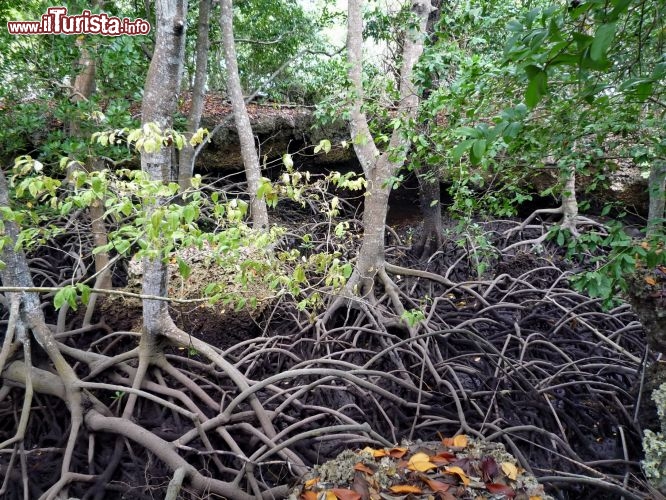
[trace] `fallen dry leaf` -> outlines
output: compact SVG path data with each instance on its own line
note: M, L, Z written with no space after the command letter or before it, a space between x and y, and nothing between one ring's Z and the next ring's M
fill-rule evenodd
M337 498L337 500L361 500L362 496L358 493L352 490L339 488L330 490ZM328 498L325 500L329 500Z
M313 491L306 491L300 494L300 500L317 500L318 498L318 494Z
M354 470L364 472L368 474L374 474L374 472L371 468L364 464L360 462L356 464L355 463Z
M456 455L452 453L448 452L442 452L430 457L430 461L438 465L448 465L452 461L456 459Z
M315 484L317 484L319 477L318 477L308 480L304 483L304 487L307 489L311 489Z
M327 490L322 494L320 494L319 499L320 500L338 500L338 498L333 491L329 490Z
M438 467L429 460L429 456L424 453L420 452L415 454L409 459L408 463L407 468L414 471L425 472L429 470Z
M410 485L396 485L389 488L394 493L404 494L413 493L418 494L422 493L422 489L416 486Z
M353 482L351 486L352 490L359 494L362 500L370 500L371 496L370 488L371 484L366 479L367 476L363 473L358 471L355 472Z
M536 496L531 496L530 495L529 500L542 500L542 497L538 495Z
M392 448L387 452L390 457L397 458L401 458L407 453L408 449L409 448L401 447L396 447Z
M455 466L451 466L449 467L445 467L445 472L451 474L458 476L465 486L469 485L471 481L467 475L465 473L461 467Z
M512 480L517 480L518 472L518 468L513 464L509 462L503 462L501 465L502 470L507 477Z
M469 440L468 436L460 434L451 438L445 438L441 441L444 445L450 447L463 448L467 447Z
M499 472L499 467L496 462L494 458L490 456L486 456L480 460L480 467L482 478L485 483L493 483L495 479Z
M515 490L509 486L503 484L497 483L486 483L485 485L487 489L490 493L497 494L502 494L509 498L513 498L516 494Z
M387 454L385 450L375 449L369 447L365 447L362 451L370 454L375 458L379 458L383 457Z
M646 283L651 286L656 286L657 284L657 282L655 278L651 276L648 276L644 278Z
M444 492L448 490L451 486L451 485L443 482L431 479L426 476L421 476L421 478L428 486L433 492Z

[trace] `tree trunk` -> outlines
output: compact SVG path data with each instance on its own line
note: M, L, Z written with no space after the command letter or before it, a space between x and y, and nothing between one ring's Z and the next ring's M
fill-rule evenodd
M561 203L563 218L560 226L564 229L568 229L574 237L579 235L576 225L576 220L578 216L578 207L576 195L576 174L575 167L571 166L568 170L562 193L562 199Z
M360 279L362 293L367 293L376 274L383 271L384 261L384 230L388 205L389 180L403 165L410 142L401 129L396 129L391 136L387 150L381 154L370 132L366 116L362 109L364 95L362 83L362 58L363 30L361 0L348 0L348 23L347 48L349 65L348 76L352 84L350 129L355 151L368 182L363 218L364 230L363 242L357 260L355 273L349 281L349 286L354 287ZM432 8L428 1L414 0L412 4L412 12L418 16L419 22L416 29L409 29L404 43L399 85L400 91L399 117L404 121L415 118L418 104L418 98L411 80L414 66L423 51L423 42L422 35L425 31L427 19ZM347 288L346 293L354 292Z
M438 167L429 163L422 166L417 172L420 190L419 191L420 207L423 220L422 231L418 241L413 244L413 253L421 259L428 259L443 245L443 228L440 202L441 198ZM432 45L436 40L435 29L440 17L442 0L432 0L432 6L433 10L429 16L426 25L426 35ZM428 134L431 125L427 122L424 126L423 134ZM423 98L427 99L430 93L430 89L423 89ZM435 80L432 85L433 90L439 86L439 82Z
M648 180L649 198L649 206L647 230L647 235L652 236L664 227L664 223L666 199L666 161L657 160L651 165L650 175Z
M95 90L96 64L90 53L84 46L84 40L77 40L76 45L80 47L80 53L78 65L81 69L74 80L72 102L76 103L89 100ZM91 229L94 247L100 247L106 245L108 241L107 229L104 220L104 200L95 199L87 211L91 221ZM100 289L106 289L111 288L111 272L108 268L110 260L108 252L100 252L94 255L95 270L97 277L94 287ZM88 158L86 162L86 169L90 172L104 169L103 161L97 158ZM71 136L80 138L83 136L79 119L73 119L69 124L69 132ZM72 176L74 166L69 168L68 179ZM96 296L92 296L92 302L96 301ZM98 6L100 2L94 2L94 6ZM94 307L90 307L91 312Z
M188 115L187 128L188 135L196 132L200 126L206 90L207 72L207 65L209 50L209 39L211 4L211 0L201 0L199 6L198 28L196 46L196 65L194 81L191 96L191 107ZM184 147L179 151L178 182L182 192L190 187L194 168L194 147L186 140Z
M423 220L422 231L418 241L414 245L413 250L415 255L422 259L428 259L443 245L443 229L440 198L441 197L439 180L436 166L432 165L424 165L423 169L418 175L420 190L419 195L421 212Z
M157 123L162 130L171 128L181 82L184 53L187 7L187 0L156 0L157 33L155 48L147 76L142 107L142 125L153 122ZM171 180L171 165L172 151L164 146L160 151L154 153L142 152L141 157L142 170L148 173L151 180L166 182ZM160 258L144 261L144 276L142 287L142 294L162 296L166 296L167 268ZM162 319L169 316L166 301L144 300L143 307L144 333L151 337L158 335L164 326Z
M39 296L32 292L22 292L15 295L13 299L19 301L18 306L15 332L6 331L6 335L14 335L18 342L27 341L22 337L29 332L48 356L64 385L66 401L71 417L71 422L67 444L63 453L61 473L65 474L69 471L77 435L83 420L81 391L77 384L79 380L72 367L60 352L52 330L46 324ZM6 266L0 269L0 279L4 286L9 286L30 288L34 286L25 254L17 243L20 229L14 221L4 220L2 233L9 239L0 251L0 259ZM4 174L0 168L0 207L10 207L7 183ZM30 411L29 404L25 411ZM31 366L25 368L30 371Z
M254 229L267 230L269 226L267 207L264 199L257 196L261 178L261 172L258 155L255 147L254 136L245 104L238 71L237 58L233 30L233 9L232 0L221 0L221 14L220 18L227 76L227 90L232 105L234 117L241 147L241 155L243 159L248 186L248 191L251 201L251 212Z

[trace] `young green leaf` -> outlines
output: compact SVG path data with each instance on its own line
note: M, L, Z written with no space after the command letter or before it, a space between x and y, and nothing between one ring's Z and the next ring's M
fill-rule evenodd
M605 59L606 53L615 36L616 27L616 23L608 23L600 26L597 30L590 48L590 56L593 61L597 62Z

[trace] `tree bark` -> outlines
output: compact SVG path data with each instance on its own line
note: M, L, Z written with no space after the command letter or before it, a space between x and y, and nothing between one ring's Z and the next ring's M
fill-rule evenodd
M184 53L187 7L187 0L156 0L157 33L155 48L147 76L142 107L142 125L153 122L158 124L162 130L171 128L181 82ZM160 151L152 153L143 151L141 155L142 170L148 173L151 180L166 182L171 180L171 168L172 152L170 148L162 147ZM144 276L142 287L142 294L166 296L167 268L161 259L144 260ZM152 337L159 334L163 326L160 319L168 315L167 302L154 300L145 300L143 304L143 316L145 333Z
M199 6L198 28L196 46L196 65L194 82L191 94L191 105L187 122L187 132L192 135L197 131L200 125L206 91L207 71L207 66L209 50L209 32L210 26L211 0L201 0ZM184 147L179 151L178 182L182 192L190 187L194 168L194 147L186 140Z
M561 203L563 218L560 226L564 229L568 229L575 238L579 235L576 225L578 214L578 206L576 194L576 172L575 167L571 166L566 173L567 177L562 192Z
M421 212L423 220L422 230L418 241L413 244L413 253L421 259L428 259L443 245L443 230L441 208L441 198L438 166L427 162L416 172L420 187L419 194ZM440 17L442 0L432 0L432 11L428 18L426 25L426 35L432 44L436 41L435 29ZM429 97L430 89L423 89L423 99ZM428 134L431 125L426 122L423 133ZM439 84L438 80L433 82L432 88L437 88Z
M54 334L46 324L39 297L36 293L22 292L19 295L19 316L17 320L21 324L14 330L18 332L27 331L31 334L50 359L65 387L65 396L71 419L71 424L67 444L63 453L63 460L61 470L62 475L68 472L73 455L76 439L83 420L81 392L77 385L78 378L72 367L60 352ZM0 279L4 286L31 288L34 286L26 257L23 251L17 244L20 228L14 221L5 219L3 232L9 239L0 251L0 260L4 262L5 266L0 272ZM4 174L0 168L0 207L10 207L7 183ZM21 342L20 336L17 332L17 341Z
M648 180L649 200L649 205L647 231L647 236L652 236L664 227L664 223L666 200L666 161L657 160L651 165L650 175Z
M261 178L261 170L259 160L254 141L254 136L245 104L238 70L237 57L233 32L233 9L232 0L221 0L221 14L220 18L227 76L227 89L232 106L235 121L241 147L241 155L243 159L248 186L248 190L251 201L251 214L254 228L260 230L267 230L269 226L267 207L264 199L257 196Z
M362 108L364 97L362 82L362 62L363 26L360 0L348 0L348 24L347 47L349 65L348 76L352 85L350 130L355 151L363 169L368 184L363 215L364 236L357 260L355 272L349 281L349 287L355 287L360 280L362 294L369 293L372 288L375 276L383 271L384 263L384 233L390 188L389 180L404 165L405 157L411 143L399 128L393 131L386 151L380 152L370 132L366 116ZM429 14L432 8L428 0L413 0L412 11L418 18L418 23L415 29L409 29L403 47L403 59L399 78L400 98L398 113L400 119L404 121L415 118L418 104L418 96L412 82L413 67L423 51L423 36ZM353 293L348 287L344 292Z

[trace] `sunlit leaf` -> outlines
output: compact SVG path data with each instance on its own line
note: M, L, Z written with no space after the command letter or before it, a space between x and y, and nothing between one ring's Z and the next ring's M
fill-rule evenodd
M651 286L656 286L657 284L657 282L655 278L651 276L648 276L644 278L644 279L647 284Z
M396 485L389 488L394 493L403 494L407 494L411 493L418 494L422 493L422 489L416 486L410 485Z
M509 462L503 462L501 465L502 470L507 477L512 480L516 480L518 475L518 468L513 464Z
M445 446L450 447L463 448L467 447L469 440L468 436L461 434L450 438L445 438L441 441Z
M365 447L362 451L370 454L375 458L380 458L386 456L387 456L387 452L385 450L381 449L374 449L369 447Z
M319 477L316 477L309 480L308 480L304 483L304 487L307 489L311 489L319 480Z
M388 456L395 458L401 458L407 453L408 449L409 448L401 447L396 447L389 449L387 452ZM350 276L346 276L347 278Z
M354 470L364 472L371 475L375 472L366 465L360 462L356 464L355 463Z
M425 472L429 470L438 467L429 460L429 456L424 453L420 452L415 454L409 459L407 468L414 471Z
M465 486L469 485L471 481L467 475L465 473L461 467L455 466L445 467L445 472L454 475L458 476Z

